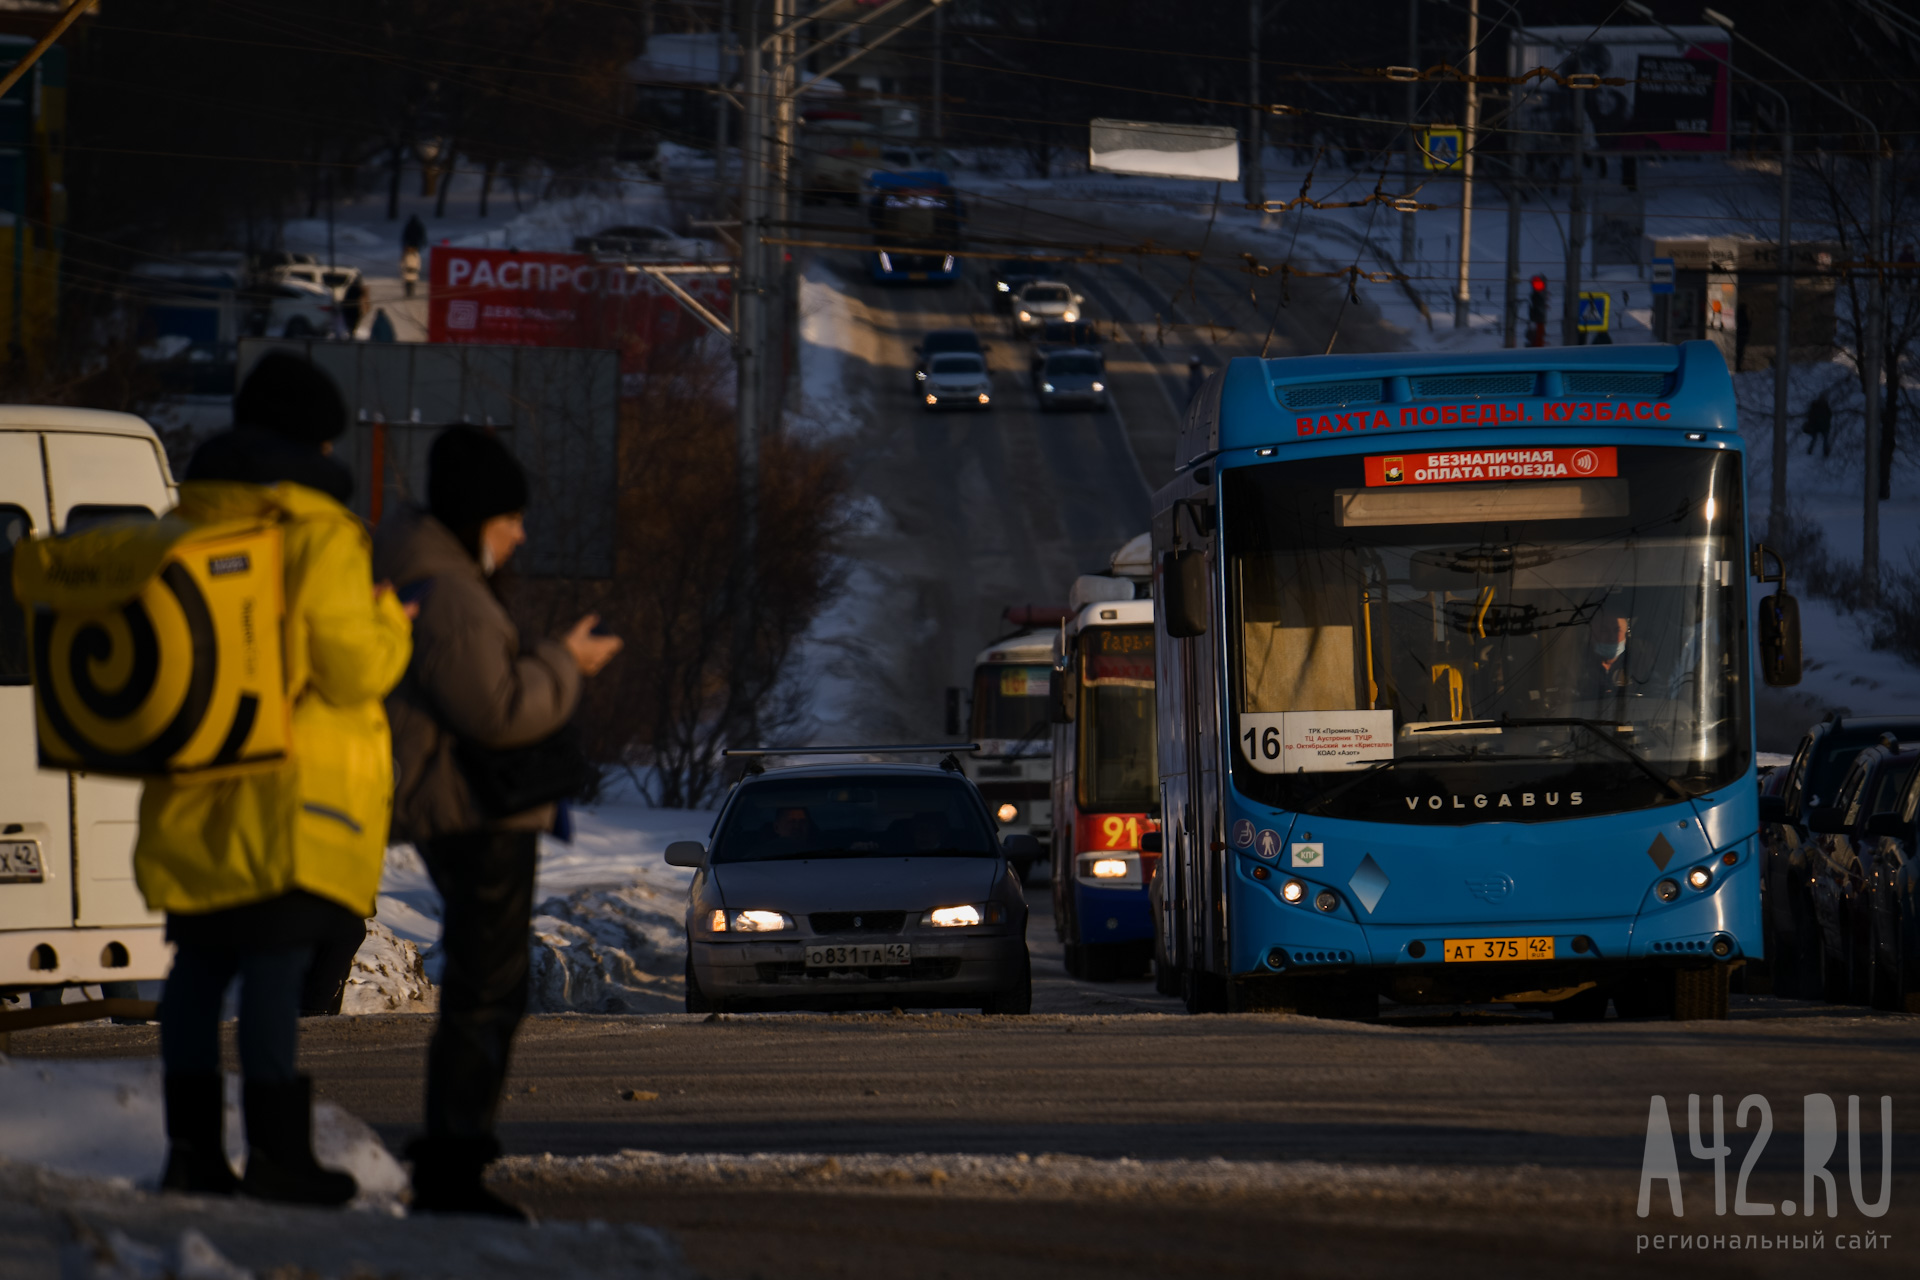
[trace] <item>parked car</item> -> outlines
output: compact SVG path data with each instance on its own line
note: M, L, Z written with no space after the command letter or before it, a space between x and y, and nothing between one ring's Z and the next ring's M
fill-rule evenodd
M1889 733L1898 741L1920 740L1920 716L1836 718L1812 726L1803 738L1775 794L1763 785L1760 800L1764 945L1774 993L1795 998L1818 999L1822 995L1818 953L1800 943L1815 936L1811 913L1810 820L1830 808L1854 756Z
M1080 319L1083 299L1066 284L1051 280L1036 280L1023 286L1015 296L1013 307L1013 319L1017 333L1032 333L1052 319L1071 323Z
M968 353L985 358L986 348L972 328L949 328L929 331L913 349L915 356L912 389L916 395L923 394L929 361L935 356L946 353Z
M267 301L267 320L264 336L290 338L325 336L331 334L335 325L336 300L331 290L324 285L297 280L283 280L266 286L263 291Z
M1082 407L1104 412L1109 406L1104 361L1098 352L1078 348L1050 352L1036 377L1036 387L1042 411L1071 407Z
M267 278L276 283L287 281L307 284L328 289L336 301L344 298L345 292L363 274L356 268L336 265L331 267L318 263L290 263L270 267Z
M878 763L806 764L751 773L734 788L715 823L712 844L678 841L665 851L669 864L696 868L686 910L686 1011L974 1006L989 1014L1026 1014L1031 1008L1031 966L1026 940L1027 902L1007 856L1036 852L1030 836L1001 837L984 800L950 758L945 766Z
M1874 816L1892 813L1920 759L1920 744L1900 744L1889 733L1881 743L1858 752L1830 805L1810 823L1815 839L1808 858L1813 919L1817 932L1816 946L1822 981L1822 997L1830 1003L1868 1003L1873 1001L1870 931L1872 916L1870 893L1877 878L1875 861L1878 839L1870 830Z
M965 352L947 352L931 358L923 387L923 398L926 409L965 408L983 410L991 408L991 377L983 356Z
M1875 870L1869 890L1870 923L1869 927L1870 1001L1875 1007L1920 1014L1920 768L1915 769L1891 812L1871 817L1867 829L1876 842L1871 856Z
M1030 374L1037 375L1049 354L1055 351L1074 349L1099 351L1103 340L1097 328L1090 322L1081 320L1076 322L1050 321L1041 326L1033 335L1030 351Z

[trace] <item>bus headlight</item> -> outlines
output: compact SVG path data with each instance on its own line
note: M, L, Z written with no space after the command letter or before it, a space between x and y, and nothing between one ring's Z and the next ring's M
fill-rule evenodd
M1713 874L1710 868L1702 866L1691 869L1687 874L1687 881L1690 887L1696 890L1705 890L1710 884L1713 878Z
M1100 879L1112 879L1125 877L1129 871L1126 859L1114 858L1095 859L1090 866L1090 875Z
M1664 878L1657 883L1655 890L1657 897L1664 902L1671 902L1677 899L1680 892L1680 888L1677 882L1670 878Z
M1306 886L1301 880L1291 879L1284 883L1281 889L1281 895L1286 902L1294 904L1300 903L1305 896Z
M996 817L1002 824L1015 822L1019 815L1019 810L1016 804L1009 802L1000 804L996 811Z

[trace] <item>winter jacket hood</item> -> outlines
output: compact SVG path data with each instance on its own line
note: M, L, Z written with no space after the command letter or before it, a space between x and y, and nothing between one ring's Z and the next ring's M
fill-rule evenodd
M391 813L391 747L382 699L400 677L410 656L409 619L391 594L375 600L370 569L370 540L363 523L332 497L299 484L262 485L210 480L183 483L174 516L199 525L246 520L278 520L284 537L285 612L283 638L288 693L293 702L292 753L281 768L224 780L150 779L143 788L135 877L152 909L191 914L242 906L302 889L365 915L372 915Z
M375 536L374 571L418 602L413 655L406 676L388 699L396 762L395 835L413 841L487 829L542 830L552 827L554 807L549 805L491 822L477 806L454 752L460 739L488 748L523 747L553 735L571 719L580 697L581 672L565 646L551 638L528 645L476 562L443 523L417 508L402 508L383 521Z

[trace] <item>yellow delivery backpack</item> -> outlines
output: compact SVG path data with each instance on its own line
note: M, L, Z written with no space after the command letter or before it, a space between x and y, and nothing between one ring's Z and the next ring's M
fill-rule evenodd
M29 616L39 753L41 766L121 776L214 778L274 767L286 759L291 744L291 706L284 675L282 534L277 524L250 520L200 526L169 516L156 521L120 521L68 537L36 539L15 549L13 589Z

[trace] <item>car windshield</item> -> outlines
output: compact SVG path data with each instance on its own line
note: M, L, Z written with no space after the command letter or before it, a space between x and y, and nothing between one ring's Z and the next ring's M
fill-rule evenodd
M1739 456L1721 452L1632 446L1337 457L1230 470L1222 477L1235 723L1234 781L1246 795L1299 812L1434 825L1494 820L1540 821L1668 804L1732 782L1747 769L1746 611ZM1534 478L1454 483L1491 473Z
M976 669L973 697L971 734L976 740L989 741L1017 740L1044 733L1049 723L1047 701L1051 668L1043 664L1019 665L985 664Z
M984 367L982 360L977 356L965 354L950 354L935 358L931 363L930 371L935 374L955 375L974 374L980 373Z
M766 779L745 783L730 809L713 845L713 863L760 862L809 858L998 856L998 847L989 822L968 786L959 778L841 774L817 778Z
M1084 354L1077 354L1049 357L1046 366L1047 376L1092 376L1100 373L1100 362L1097 357Z
M1024 290L1022 296L1024 301L1043 303L1066 302L1070 294L1064 285L1038 285L1031 286Z
M1153 631L1150 626L1097 628L1081 633L1081 694L1078 719L1078 802L1083 811L1147 811L1157 802Z

